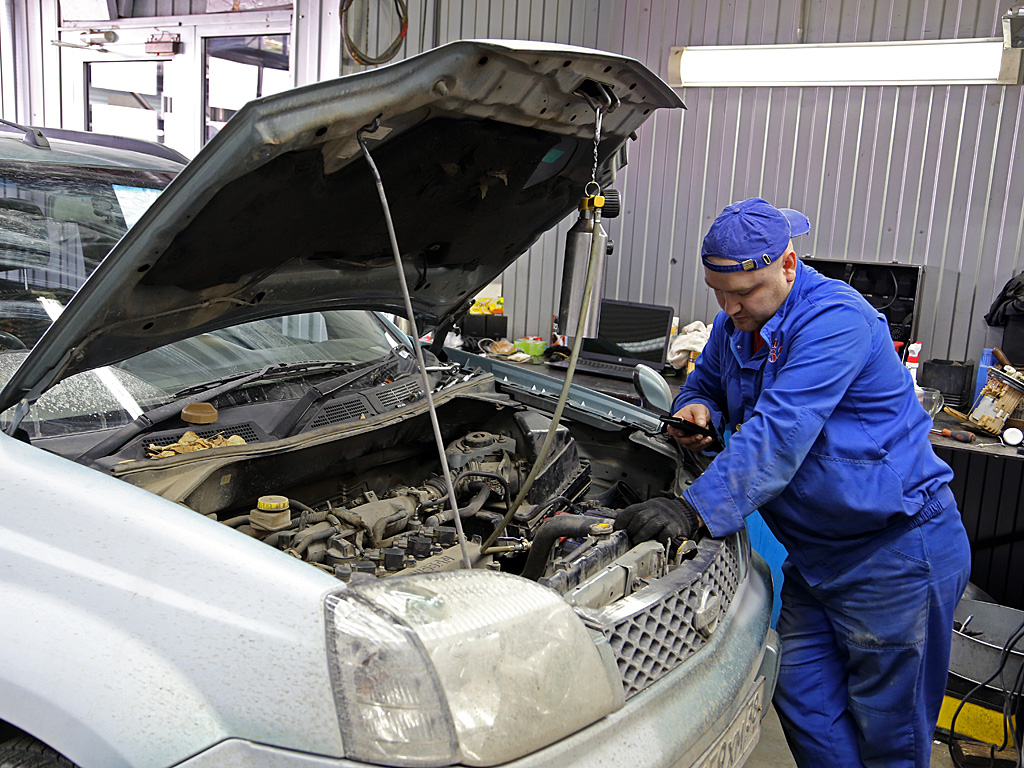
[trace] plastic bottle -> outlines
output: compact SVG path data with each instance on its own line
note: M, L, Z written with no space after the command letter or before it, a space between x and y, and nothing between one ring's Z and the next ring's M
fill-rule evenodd
M988 378L988 369L995 361L991 348L984 348L979 363L976 384L971 403L971 410L973 406L977 402L981 392Z
M922 345L920 342L913 342L908 347L907 358L905 364L911 374L915 387L917 387L917 374L919 363L919 356Z

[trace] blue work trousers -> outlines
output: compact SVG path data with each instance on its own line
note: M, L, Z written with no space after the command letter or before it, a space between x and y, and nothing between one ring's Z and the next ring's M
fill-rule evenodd
M970 575L970 548L956 504L951 504L933 518L905 532L844 573L812 587L786 563L778 630L781 638L781 669L773 702L799 768L929 766L933 733L946 686L954 611Z

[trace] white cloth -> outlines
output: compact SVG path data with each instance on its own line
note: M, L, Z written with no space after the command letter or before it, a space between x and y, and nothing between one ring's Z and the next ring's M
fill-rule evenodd
M671 340L667 359L674 368L681 369L687 365L691 352L701 352L708 340L712 328L705 325L702 321L696 320L683 327L680 332Z

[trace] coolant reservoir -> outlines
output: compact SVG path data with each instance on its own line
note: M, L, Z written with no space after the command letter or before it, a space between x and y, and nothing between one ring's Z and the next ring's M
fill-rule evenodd
M291 520L291 512L288 498L280 495L268 495L259 497L256 508L249 511L249 524L254 530L262 532L273 532L281 530L287 527Z

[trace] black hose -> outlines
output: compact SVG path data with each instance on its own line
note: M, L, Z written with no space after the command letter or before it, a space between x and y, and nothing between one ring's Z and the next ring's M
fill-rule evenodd
M298 555L302 555L312 543L328 538L340 532L339 528L335 526L331 526L306 536L300 541L294 543L292 548Z
M460 507L459 513L462 518L472 517L478 514L487 500L492 490L489 486L484 485L465 507ZM426 526L436 526L453 518L450 509L445 509L427 518L424 522Z
M310 513L315 513L314 509L299 501L295 499L288 498L289 506L296 509Z
M577 537L589 534L592 526L596 524L607 523L607 519L580 515L558 515L543 522L538 528L534 538L522 573L522 577L536 581L542 576L551 550L557 539L564 537Z
M567 497L559 495L546 500L540 504L525 512L517 510L513 518L516 522L523 523L529 523L551 509L557 509L557 505L569 505L569 500Z
M507 511L512 500L510 486L507 480L499 474L492 472L468 470L458 475L455 480L454 485L457 485L462 480L468 477L478 477L482 478L493 479L501 485L504 492L504 500Z

